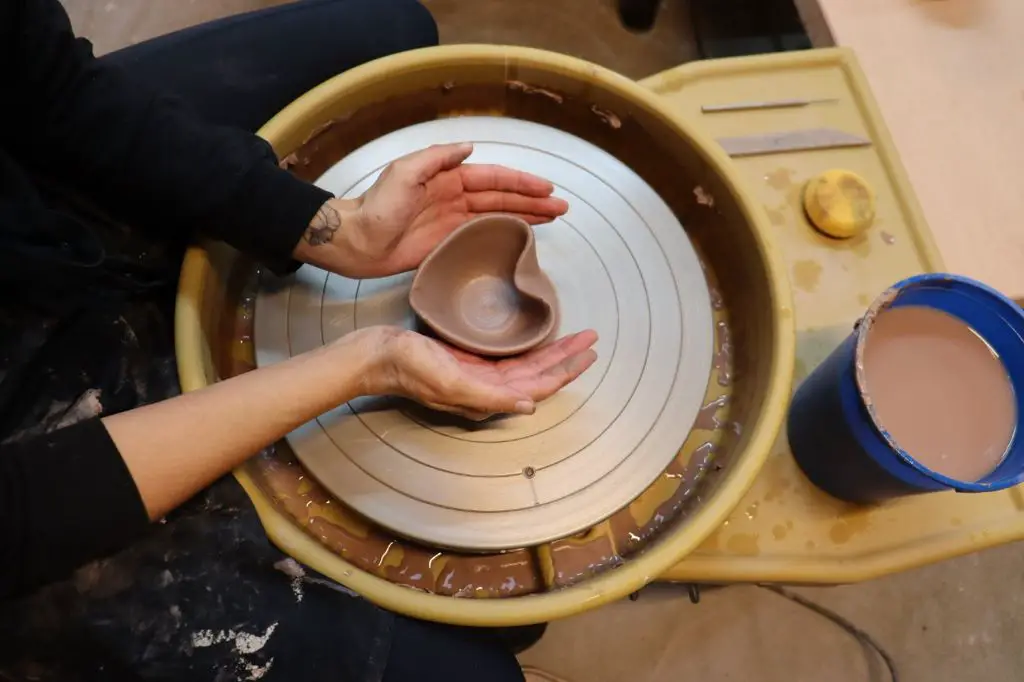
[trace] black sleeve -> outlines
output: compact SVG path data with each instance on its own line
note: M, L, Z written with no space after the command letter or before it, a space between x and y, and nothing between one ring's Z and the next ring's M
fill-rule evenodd
M75 37L60 0L4 0L0 5L0 77L5 95L0 115L0 144L35 169L75 182L125 217L168 232L198 230L227 242L278 270L290 266L290 255L315 212L331 195L279 168L269 143L248 132L207 124L181 102L157 92L158 84L135 82L117 67L95 60L90 42Z
M117 551L139 536L148 526L148 516L136 486L121 456L101 421L93 419L39 437L0 446L0 598L20 595L41 585L66 577L74 570L89 561Z

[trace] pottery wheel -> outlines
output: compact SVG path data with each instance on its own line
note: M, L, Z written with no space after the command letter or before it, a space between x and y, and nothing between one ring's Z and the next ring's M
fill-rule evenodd
M593 327L600 335L597 363L577 381L541 405L533 416L511 416L476 426L396 399L368 397L346 404L297 429L286 438L304 467L340 500L368 518L400 534L431 544L455 549L489 551L535 545L584 530L628 504L659 476L680 449L699 411L711 368L713 335L710 297L698 258L673 212L639 176L606 152L566 132L521 120L497 117L462 117L436 120L402 129L361 147L326 172L317 184L339 196L354 197L366 191L389 161L432 144L465 141L476 143L470 163L499 163L548 178L571 207L566 217L536 229L538 259L556 287L562 310L561 335ZM254 329L258 364L262 367L328 343L355 329L380 324L414 327L417 323L407 301L412 274L358 282L305 265L293 278L260 289Z

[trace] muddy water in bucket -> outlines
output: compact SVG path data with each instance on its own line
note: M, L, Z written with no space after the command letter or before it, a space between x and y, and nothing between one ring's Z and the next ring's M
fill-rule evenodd
M868 332L863 363L867 391L881 426L888 431L899 446L927 468L959 481L977 481L995 469L1002 460L1014 433L1017 416L1014 391L1003 363L989 344L967 325L946 312L921 306L906 306L882 311Z
M905 495L952 490L978 494L1024 483L1024 444L1015 427L1024 408L1024 312L1007 297L977 281L943 272L913 276L884 291L856 324L851 334L799 385L791 404L786 428L794 458L808 479L833 496L853 503L875 503Z

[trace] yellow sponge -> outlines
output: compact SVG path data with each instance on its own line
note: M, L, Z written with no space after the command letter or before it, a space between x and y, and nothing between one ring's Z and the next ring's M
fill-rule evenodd
M804 188L803 197L804 209L809 219L816 228L829 236L842 239L856 236L868 228L874 220L876 212L875 195L864 179L857 174L846 170L835 169L827 171L809 180Z

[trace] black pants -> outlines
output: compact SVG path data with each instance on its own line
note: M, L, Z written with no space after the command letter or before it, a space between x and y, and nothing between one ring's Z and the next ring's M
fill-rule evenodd
M0 680L93 680L230 681L261 680L356 682L503 681L523 680L514 658L491 632L419 622L384 611L286 558L269 544L248 499L233 479L227 476L156 526L145 540L113 557L85 567L69 581L51 586L20 602L0 606ZM182 97L210 121L254 130L293 99L320 82L355 65L389 53L435 44L438 32L428 12L413 0L303 0L292 4L227 19L159 38L103 57ZM71 317L18 319L1 310L6 356L22 369L0 439L21 438L89 417L165 398L177 392L172 333L173 278L167 287L137 293ZM12 374L0 373L0 384L15 380Z

